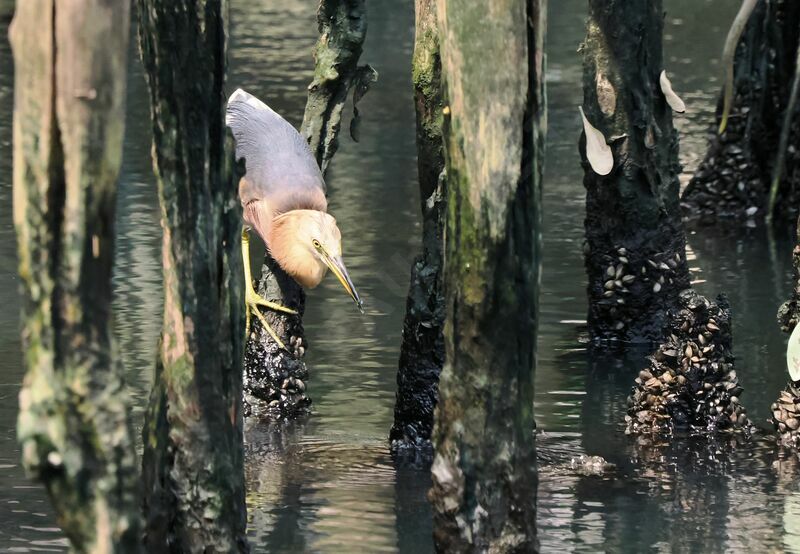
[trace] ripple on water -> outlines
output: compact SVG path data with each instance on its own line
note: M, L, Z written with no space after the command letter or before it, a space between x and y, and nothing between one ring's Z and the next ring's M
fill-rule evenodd
M351 551L357 544L360 551L394 551L397 542L395 513L396 473L385 441L367 441L344 443L337 436L332 440L321 437L310 429L305 429L313 434L293 437L279 456L248 455L248 500L250 508L251 528L250 532L255 544L262 544L267 551L288 551L287 544L313 551ZM290 427L276 433L299 433L296 425ZM272 435L268 450L281 441ZM313 421L306 425L313 427Z

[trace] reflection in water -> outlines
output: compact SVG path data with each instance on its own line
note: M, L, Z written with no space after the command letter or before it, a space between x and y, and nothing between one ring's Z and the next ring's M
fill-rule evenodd
M138 52L135 21L132 21L131 40L128 62L126 131L123 149L123 160L117 192L117 236L114 273L113 277L115 328L118 345L133 393L139 400L133 403L135 418L142 419L147 403L145 399L152 380L157 340L161 329L163 297L162 291L160 214L151 157L151 133L149 95Z
M364 99L361 144L344 137L328 177L331 209L344 233L346 262L365 297L367 315L362 317L330 278L309 295L306 320L314 415L305 420L270 428L252 423L247 432L248 533L255 552L431 552L431 515L425 496L430 483L427 469L394 465L385 442L392 416L398 351L410 262L418 250L419 227L412 97L409 69L413 32L413 2L370 2L368 37L363 60L379 70L381 79ZM621 433L631 382L647 352L589 352L585 346L585 281L581 253L584 197L577 148L581 69L577 47L584 34L585 0L552 2L548 43L550 122L544 194L544 265L536 404L540 462L539 533L542 551L717 552L748 549L755 552L800 549L800 489L796 456L777 453L766 438L743 444L695 441L666 445L641 445ZM688 234L698 291L710 297L725 290L732 304L737 372L746 391L743 399L755 423L764 427L769 406L785 382L783 355L786 340L775 325L775 311L790 288L790 232L771 240L759 229L731 232L701 227ZM123 173L119 183L117 256L114 276L116 331L140 422L146 401L161 318L160 230L154 180L151 171L148 100L136 52L132 49ZM11 214L11 136L12 64L5 29L10 19L9 0L0 0L0 147L0 257L0 382L0 551L64 550L66 545L55 525L43 490L23 479L14 433L17 392L22 373L18 327L16 265ZM302 118L316 32L315 0L231 0L232 37L228 91L241 86L262 98L297 125ZM667 0L665 59L674 88L688 104L688 112L675 118L682 137L683 183L702 156L719 86L718 54L736 6L722 0ZM604 475L578 475L569 460L582 454L601 455L616 467Z

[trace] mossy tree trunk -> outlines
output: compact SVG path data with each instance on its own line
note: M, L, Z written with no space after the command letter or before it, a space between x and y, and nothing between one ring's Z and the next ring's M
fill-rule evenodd
M155 379L143 433L145 446L144 469L146 525L146 545L155 551L190 552L223 552L246 551L243 462L242 399L243 290L240 246L241 216L233 165L232 139L226 138L223 84L226 73L227 2L223 0L139 0L141 54L150 90L154 139L154 161L162 213L165 307Z
M415 259L411 272L411 282L407 300L397 382L398 386L393 427L390 434L393 449L429 450L433 423L433 415L438 396L438 379L444 360L444 345L443 330L445 307L442 283L442 257L446 191L442 136L443 113L440 51L436 15L436 0L416 0L416 32L412 68L416 114L419 187L423 219L422 254Z
M320 36L314 52L315 64L314 78L309 87L308 99L300 132L306 139L324 174L338 147L338 139L343 111L349 92L353 91L354 115L350 129L353 139L358 141L358 102L377 78L377 72L368 65L357 66L367 31L366 0L321 0L317 14ZM297 310L300 315L296 317L266 309L263 313L275 332L291 352L279 348L258 321L254 319L245 354L245 382L246 414L271 419L294 417L308 412L311 401L305 391L309 372L302 358L308 345L305 339L302 318L305 305L305 294L302 288L292 279L267 254L256 289L265 298Z
M446 360L441 377L433 440L435 453L432 469L433 486L430 495L434 510L434 539L438 550L449 552L493 551L535 551L536 476L533 407L533 397L540 260L540 208L544 134L544 56L545 2L533 0L499 0L490 4L461 0L439 0L437 11L447 116L444 125L445 166L448 181L444 278L446 305L445 336ZM491 71L486 71L486 60L492 60Z
M13 201L23 299L23 345L27 369L19 399L20 409L17 431L26 470L47 487L59 524L77 552L133 552L139 549L138 472L121 366L115 352L111 328L111 277L113 258L116 185L121 159L125 109L129 6L127 1L101 0L62 2L51 0L20 1L10 31L15 63Z
M606 177L596 174L587 162L583 137L580 148L585 172L584 183L586 189L585 252L589 302L588 322L591 338L596 341L655 342L661 339L668 310L676 308L679 293L690 286L679 203L678 137L673 127L672 113L659 87L659 77L663 67L662 44L664 12L661 0L644 0L640 2L623 2L616 0L589 0L590 15L582 51L584 58L584 111L591 124L603 133L613 152L615 166Z
M734 93L731 113L725 130L721 135L717 134L722 105L722 94L718 105L717 119L706 155L683 194L682 203L686 215L708 223L724 218L761 218L765 215L771 182L779 149L780 136L789 99L800 37L800 3L793 0L758 1L737 47L734 65ZM792 146L786 151L778 191L775 218L784 222L797 213L800 194L800 152ZM792 111L789 145L796 144L800 138L800 121L796 105Z
M358 66L367 30L367 19L366 0L320 0L317 17L320 36L314 52L315 66L314 78L310 86L301 132L308 142L323 172L326 173L329 164L338 147L338 138L344 106L349 92L353 89L354 118L350 128L353 139L358 140L358 118L357 103L369 87L377 78L377 73L368 65Z

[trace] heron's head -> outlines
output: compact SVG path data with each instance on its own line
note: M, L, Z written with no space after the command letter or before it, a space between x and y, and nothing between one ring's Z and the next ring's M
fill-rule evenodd
M334 218L325 212L314 210L294 210L279 216L274 220L268 246L272 255L285 271L303 286L307 288L315 288L328 270L332 272L361 310L362 302L352 282L342 259L341 233Z

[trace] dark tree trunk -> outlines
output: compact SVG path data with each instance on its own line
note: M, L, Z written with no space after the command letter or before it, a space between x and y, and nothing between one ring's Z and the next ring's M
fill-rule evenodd
M165 307L155 378L144 429L144 474L147 548L160 552L222 552L247 551L243 464L242 403L243 292L240 242L241 217L233 165L232 139L226 138L223 84L226 72L227 1L223 0L139 0L141 54L151 94L154 141L154 161L162 213Z
M733 104L725 132L717 134L722 105L722 97L717 111L717 124L713 127L708 152L683 194L682 203L685 215L709 222L722 218L764 217L767 206L770 186L779 148L780 136L795 71L798 42L800 38L800 3L793 0L759 1L738 44L735 59ZM786 152L778 192L775 217L783 221L796 214L800 196L800 159L800 151L793 147ZM800 121L796 105L792 111L789 144L796 144L800 138Z
M445 161L448 181L444 281L446 297L445 364L442 373L433 439L435 455L432 467L433 487L429 494L434 510L434 539L438 550L449 552L494 551L535 551L536 476L533 407L533 392L541 247L540 242L540 208L544 134L544 36L546 3L534 0L499 0L490 4L461 0L439 0L438 17L446 107L444 129ZM486 60L492 60L491 71L487 71Z
M116 185L121 159L125 106L129 8L128 1L88 0L81 2L57 2L53 0L28 0L19 3L10 31L15 69L14 126L14 223L17 230L20 280L23 298L23 345L27 369L19 399L20 410L17 431L26 471L46 487L55 509L57 520L76 552L133 552L139 550L138 472L121 365L116 357L111 328L111 278L113 258Z
M267 253L262 270L262 274L256 286L257 293L267 299L298 311L298 317L271 310L262 310L266 319L291 353L278 346L257 318L251 318L251 333L247 340L244 367L244 392L245 416L274 420L296 417L309 412L311 400L305 393L309 372L302 358L308 345L305 339L302 318L304 312L306 295L301 286L285 273Z
M295 417L309 411L311 400L305 392L309 373L302 359L308 345L305 340L302 319L306 296L302 288L293 280L267 255L256 290L268 300L296 309L301 314L297 317L265 309L263 313L277 335L291 352L279 348L255 317L245 353L245 414L271 419ZM317 14L320 36L315 51L315 74L309 92L301 133L308 142L324 174L336 150L343 109L349 92L353 88L354 117L351 125L351 134L356 141L358 137L357 103L378 75L370 66L357 66L366 34L367 25L365 0L321 0Z
M777 400L771 407L771 420L779 438L779 442L785 446L800 448L800 381L794 381L790 379L785 388L780 394ZM789 299L780 306L777 316L778 324L784 333L791 333L800 321L800 220L797 224L797 242L792 252L793 270L793 288Z
M438 379L444 360L443 326L445 309L442 285L442 256L446 190L442 138L443 105L442 100L441 65L436 15L436 0L416 0L416 35L412 67L417 123L418 172L423 220L423 253L415 259L411 272L411 281L407 301L397 381L398 386L393 427L389 435L394 450L410 449L414 455L419 451L429 451L434 411L438 396Z
M589 313L588 324L593 341L658 342L663 336L667 312L677 306L678 294L689 286L689 273L685 256L685 236L680 222L678 138L672 122L672 113L659 86L662 61L663 8L661 0L626 2L607 0L590 0L590 16L584 45L584 111L591 124L602 132L613 151L614 167L606 177L596 174L587 162L583 139L581 149L585 171L584 184L587 190L585 227L586 231L585 261L588 278Z
M329 164L338 147L338 138L343 110L349 91L353 89L354 118L350 130L354 140L358 141L358 112L356 106L361 97L365 94L371 83L377 80L377 73L368 64L359 68L358 64L367 30L366 0L320 0L317 16L320 36L314 52L315 64L314 78L310 86L301 132L307 140L323 172L326 173Z
M796 230L797 242L792 252L793 277L794 275L792 292L789 299L781 305L778 311L777 319L780 329L785 333L790 333L800 320L800 220L798 220Z
M592 339L599 342L659 343L646 369L637 376L626 419L628 433L669 433L678 428L704 431L749 428L749 421L738 400L741 394L731 352L730 311L724 298L712 303L691 289L679 203L678 137L672 122L672 110L661 88L660 77L663 67L662 42L664 13L662 1L623 2L616 0L589 0L590 14L584 46L584 111L589 122L602 132L611 146L614 164L607 176L600 176L589 164L584 143L581 149L584 161L587 201L585 262L589 279L589 328Z
M736 51L734 70L734 93L731 111L724 133L717 135L722 107L722 97L717 110L717 119L706 155L683 194L681 201L685 215L710 223L719 218L734 218L763 217L766 211L784 118L795 68L798 41L800 37L800 3L790 0L771 0L758 3L749 20ZM775 217L785 221L789 215L797 214L800 191L794 184L800 182L800 152L791 147L786 153L778 192ZM789 144L796 144L800 137L800 122L796 107L792 112Z

